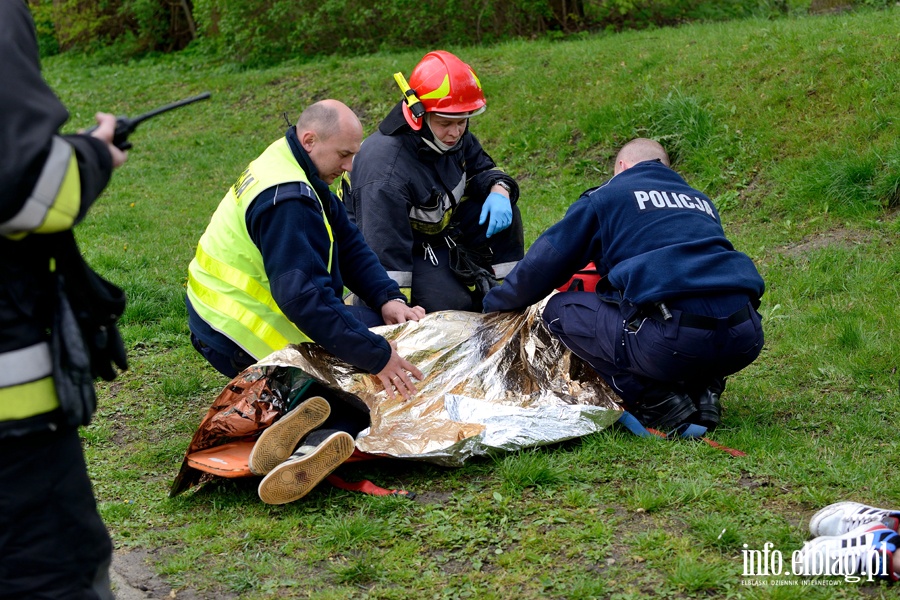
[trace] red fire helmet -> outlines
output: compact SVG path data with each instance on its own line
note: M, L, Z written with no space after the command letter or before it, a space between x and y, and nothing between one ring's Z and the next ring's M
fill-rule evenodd
M424 107L426 113L432 113L451 118L468 118L482 113L487 107L481 83L471 67L449 52L440 50L427 53L413 70L410 79L409 84ZM404 102L403 113L409 125L416 131L422 127L422 119L415 119L408 107Z

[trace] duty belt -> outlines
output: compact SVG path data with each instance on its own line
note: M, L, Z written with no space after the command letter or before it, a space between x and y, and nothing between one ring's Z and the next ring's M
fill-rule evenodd
M682 312L679 319L679 325L684 327L714 331L723 328L727 329L738 325L748 320L751 315L751 309L749 305L745 306L729 316L718 318ZM656 320L664 322L664 317L660 314L654 312L651 316Z

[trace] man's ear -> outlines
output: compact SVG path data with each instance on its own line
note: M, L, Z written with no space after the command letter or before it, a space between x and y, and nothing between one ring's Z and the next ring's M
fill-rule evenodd
M298 138L302 146L306 152L309 152L317 139L316 134L312 131L308 130L301 133Z

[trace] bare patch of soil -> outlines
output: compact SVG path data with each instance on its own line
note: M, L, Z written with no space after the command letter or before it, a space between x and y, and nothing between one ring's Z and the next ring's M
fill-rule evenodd
M434 504L441 505L445 504L453 498L453 492L431 491L426 491L424 492L417 492L415 501L425 504Z
M779 248L780 252L788 256L796 258L808 253L827 247L835 246L850 247L871 242L873 234L870 232L846 229L839 229L808 236L798 242Z
M784 255L795 258L826 247L836 246L849 248L877 241L885 240L885 234L875 231L858 230L847 228L840 228L808 236L797 242L783 246L778 249ZM885 213L879 222L890 222L900 218L900 206ZM887 238L887 243L892 244L892 238Z
M175 598L183 600L233 600L238 597L222 590L206 591L201 592L189 589L174 589L149 566L153 560L152 555L156 552L140 549L126 551L118 551L114 553L110 574L113 590L117 600L134 600Z

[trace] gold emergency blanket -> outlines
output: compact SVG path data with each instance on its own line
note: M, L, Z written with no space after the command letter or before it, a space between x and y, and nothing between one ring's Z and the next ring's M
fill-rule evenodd
M421 370L425 378L416 384L418 392L409 402L398 396L389 401L377 378L340 361L316 344L292 345L261 360L256 366L273 365L298 368L331 390L349 393L362 400L371 410L371 426L357 437L357 449L366 453L433 462L447 466L461 466L469 457L554 443L599 431L615 422L622 413L613 392L586 363L570 352L549 331L540 317L541 304L521 312L484 314L456 311L433 312L420 321L372 329L397 345L398 352Z

